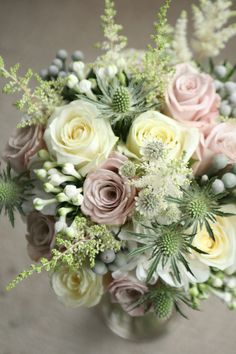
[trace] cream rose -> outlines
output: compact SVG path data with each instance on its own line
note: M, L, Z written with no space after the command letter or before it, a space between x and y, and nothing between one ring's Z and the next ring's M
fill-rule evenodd
M127 149L138 158L141 157L141 149L147 141L156 139L160 140L170 148L170 158L183 158L187 161L189 160L196 150L199 142L199 133L197 129L193 128L187 128L174 120L156 111L147 111L135 119L130 129L126 144Z
M231 268L236 266L236 215L231 217L217 217L217 222L211 225L214 235L215 240L212 239L205 228L198 232L193 241L193 245L199 249L207 254L196 253L196 257L203 263L209 266L215 267L219 269L224 270L231 267ZM224 211L236 214L236 206L231 206L224 207Z
M75 308L81 306L90 307L94 306L98 304L103 294L103 288L102 277L95 274L92 270L85 268L80 269L76 272L70 272L65 268L52 274L52 286L58 298L64 305Z
M64 106L57 108L51 117L44 135L44 138L50 153L56 158L57 162L62 163L69 162L77 166L83 176L92 170L93 170L104 161L106 160L112 150L118 139L114 134L108 121L98 117L98 111L93 104L79 100Z

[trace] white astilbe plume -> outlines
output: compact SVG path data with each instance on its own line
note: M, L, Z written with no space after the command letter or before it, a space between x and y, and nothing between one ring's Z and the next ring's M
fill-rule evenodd
M188 43L187 34L187 30L188 20L186 11L183 11L177 21L176 25L174 29L173 36L172 48L171 52L172 56L172 60L173 64L183 63L186 62L190 62L192 59L192 53L189 47Z
M222 0L218 0L214 1L210 0L200 0L199 6L193 5L193 19L194 33L192 42L192 46L195 52L198 59L217 56L220 52L225 46L229 39L236 35L236 24L227 25L228 21L233 17L236 16L236 11L231 11L232 1Z

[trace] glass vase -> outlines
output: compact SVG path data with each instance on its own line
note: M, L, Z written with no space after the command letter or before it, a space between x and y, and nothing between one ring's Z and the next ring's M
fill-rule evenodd
M126 313L119 304L112 303L109 295L104 295L104 296L100 305L100 310L105 323L111 331L122 338L134 341L143 341L157 338L164 335L167 331L168 324L169 320L162 320L158 319L154 313L148 313L143 316L133 317Z

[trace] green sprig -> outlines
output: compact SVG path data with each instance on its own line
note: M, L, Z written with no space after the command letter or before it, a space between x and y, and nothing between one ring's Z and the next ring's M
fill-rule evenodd
M63 101L62 95L61 95L65 84L64 80L60 79L51 81L43 81L38 74L34 74L30 68L23 77L19 75L20 64L17 64L11 67L7 70L4 64L4 60L0 56L0 76L7 80L7 82L2 89L5 94L21 94L21 98L16 101L15 104L16 108L26 115L30 117L28 120L25 120L18 124L19 128L37 124L46 124L48 118L51 114L56 106L61 105ZM36 87L34 89L30 88L30 84L33 78L36 83Z
M167 12L170 6L171 0L166 0L164 4L157 15L157 20L154 24L155 33L150 37L154 42L154 46L149 45L143 61L144 71L136 73L136 76L147 84L148 87L158 87L155 93L151 92L148 99L152 100L157 97L161 100L163 99L165 90L170 78L171 74L173 74L173 69L171 65L171 59L168 54L168 50L170 43L170 34L169 27L167 21Z
M42 258L39 265L32 264L29 269L22 272L7 286L7 290L10 290L23 280L35 273L40 273L44 270L48 272L55 271L60 268L65 266L69 268L70 270L75 271L81 268L87 263L92 269L95 264L95 260L98 254L112 248L116 252L120 250L121 242L117 240L111 231L109 231L105 225L95 225L87 221L85 218L77 216L71 226L69 235L65 232L57 233L55 247L52 251L51 259Z
M102 25L103 30L105 39L102 43L98 43L97 46L108 53L116 53L120 51L125 47L127 43L127 39L126 37L119 34L122 29L123 29L122 25L116 24L115 21L116 12L115 8L114 1L110 0L105 0L105 6L104 13L101 17Z

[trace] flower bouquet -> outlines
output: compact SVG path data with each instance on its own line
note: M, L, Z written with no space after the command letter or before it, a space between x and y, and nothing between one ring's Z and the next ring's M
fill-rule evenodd
M166 0L158 13L151 45L144 51L125 49L127 39L120 34L122 27L116 24L113 0L105 0L105 14L101 17L105 40L98 45L105 52L92 63L85 63L81 51L75 51L68 66L68 52L60 49L51 65L39 75L30 70L23 76L18 75L19 64L8 69L0 57L0 74L6 81L3 91L8 94L14 93L21 94L15 105L22 113L22 118L7 144L3 156L7 166L0 174L0 210L5 211L14 227L14 214L18 210L27 226L26 235L28 254L34 262L27 270L23 271L9 284L8 290L34 273L49 272L52 287L62 304L76 308L80 306L93 307L106 297L106 309L118 308L130 321L152 317L161 322L169 320L174 308L183 315L182 303L198 310L201 301L213 294L221 298L231 310L236 308L236 85L233 78L236 67L227 62L215 64L213 60L231 37L236 34L236 24L228 24L228 20L236 14L231 8L232 2L221 0L201 0L193 9L193 35L190 45L187 39L188 15L183 11L174 29L167 23L167 12L171 1ZM31 86L32 78L37 82Z

